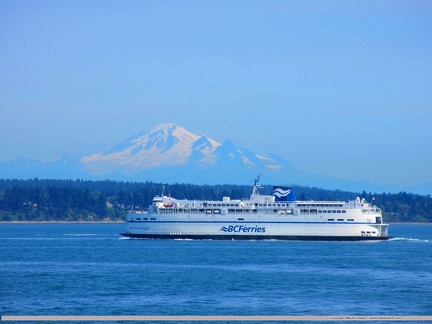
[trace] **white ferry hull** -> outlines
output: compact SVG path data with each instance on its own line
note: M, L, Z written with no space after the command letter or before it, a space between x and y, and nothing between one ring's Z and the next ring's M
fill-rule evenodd
M341 223L316 222L312 223L308 222L303 222L275 221L271 222L257 221L248 222L230 221L208 221L178 220L174 221L164 220L152 220L154 221L132 222L127 222L126 231L122 235L127 237L138 238L160 238L193 239L232 240L260 240L267 239L290 240L384 240L389 239L388 232L388 225L384 224L362 224L339 222Z

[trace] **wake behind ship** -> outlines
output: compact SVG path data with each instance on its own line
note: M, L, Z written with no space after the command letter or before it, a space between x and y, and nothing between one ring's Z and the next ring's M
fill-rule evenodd
M255 181L250 198L238 200L225 197L220 201L178 199L163 195L154 197L152 203L147 210L129 212L127 216L126 229L122 236L134 238L206 239L229 240L249 240L266 239L289 240L384 240L389 239L388 230L389 225L383 223L381 209L359 198L355 200L346 202L340 201L297 201L292 188L275 186L271 195L263 195L259 193L260 185Z

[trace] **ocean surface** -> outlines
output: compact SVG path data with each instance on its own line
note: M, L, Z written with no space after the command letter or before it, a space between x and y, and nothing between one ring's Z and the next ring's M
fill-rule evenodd
M240 241L128 239L119 235L123 230L123 224L0 224L0 315L238 315L303 315L307 316L330 315L432 315L432 225L390 225L390 233L394 238L388 241L350 242L256 241Z

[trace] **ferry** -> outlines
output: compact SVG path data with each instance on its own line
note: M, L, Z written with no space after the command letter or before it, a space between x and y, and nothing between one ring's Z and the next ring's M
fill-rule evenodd
M226 197L217 201L178 199L165 195L155 196L147 210L131 211L127 216L125 232L120 235L131 238L238 240L325 240L329 241L386 240L390 238L388 230L389 225L384 223L381 210L374 205L358 197L351 201L298 201L292 188L283 186L274 186L271 195L263 195L258 191L263 187L258 184L259 178L254 180L254 185L250 197L245 199L233 199Z

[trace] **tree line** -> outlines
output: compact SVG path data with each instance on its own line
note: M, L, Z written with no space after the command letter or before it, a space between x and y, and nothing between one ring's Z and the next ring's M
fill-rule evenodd
M226 196L235 199L248 198L251 193L251 186L243 185L216 185L168 184L149 182L141 182L73 180L63 180L31 179L27 180L7 179L0 179L0 221L120 221L125 220L127 212L133 209L143 209L148 207L154 196L164 194L180 199L195 199L220 200ZM381 208L385 222L432 222L432 200L430 195L426 196L402 192L395 194L356 193L339 190L329 190L317 188L292 186L298 200L312 200L343 201L352 200L358 197L363 198ZM271 194L272 186L264 186L260 191L264 194Z

